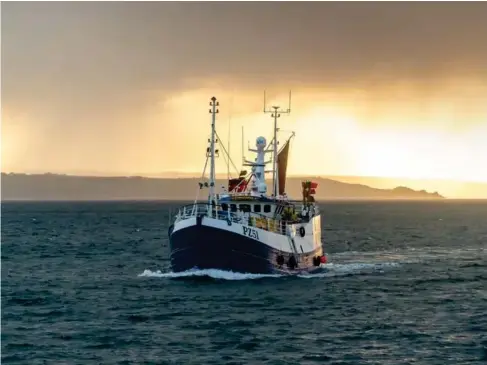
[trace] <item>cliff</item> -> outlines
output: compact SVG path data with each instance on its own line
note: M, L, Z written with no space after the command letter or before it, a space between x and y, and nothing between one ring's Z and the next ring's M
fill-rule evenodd
M17 200L49 201L54 200L193 200L197 191L199 180L194 178L179 178L175 179L163 178L128 177L99 177L46 174L31 175L25 174L10 174L2 173L1 184L2 201ZM398 187L392 190L372 188L366 185L345 183L325 178L315 178L311 180L319 183L316 196L316 200L337 199L439 199L443 197L437 193L429 193L423 190L417 191L404 187ZM288 179L287 186L288 195L292 198L301 199L301 182L303 178L293 177ZM217 186L225 185L225 180L218 180ZM205 196L206 190L200 193L201 198Z

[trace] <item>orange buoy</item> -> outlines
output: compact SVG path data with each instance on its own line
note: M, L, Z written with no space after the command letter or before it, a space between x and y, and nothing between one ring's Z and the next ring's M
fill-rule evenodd
M321 255L320 262L322 264L326 264L327 262L327 258L324 254L322 257Z

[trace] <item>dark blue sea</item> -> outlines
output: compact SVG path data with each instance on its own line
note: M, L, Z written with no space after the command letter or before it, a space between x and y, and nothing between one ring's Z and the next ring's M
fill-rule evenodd
M487 365L487 202L447 201L421 202L342 202L322 203L323 241L330 263L326 272L310 276L294 277L259 276L216 271L205 271L186 276L170 274L167 235L169 212L176 204L160 202L12 203L2 203L1 220L2 297L1 364L294 364L439 364Z

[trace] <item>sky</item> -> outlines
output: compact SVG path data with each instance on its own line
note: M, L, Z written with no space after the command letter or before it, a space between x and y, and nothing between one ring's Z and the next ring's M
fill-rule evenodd
M272 118L263 112L263 90L267 89L268 101L287 108L287 92L292 89L292 112L278 121L283 130L297 132L292 144L289 170L291 174L340 175L487 182L487 9L485 2L57 2L2 2L1 7L2 118L1 159L3 172L36 172L114 174L157 174L165 171L202 172L210 130L209 99L214 95L221 102L217 126L222 143L227 145L229 125L232 157L239 168L241 160L241 126L245 127L245 141L253 145L257 136L272 137ZM219 158L218 171L226 171L224 160Z

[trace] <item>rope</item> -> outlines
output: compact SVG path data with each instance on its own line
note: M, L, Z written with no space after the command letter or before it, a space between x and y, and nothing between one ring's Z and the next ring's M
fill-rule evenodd
M221 142L220 145L220 146L223 150L227 156L232 165L235 170L238 176L239 173L239 171L236 167L234 163L228 153L225 147ZM220 142L221 140L221 139L216 131L215 132L217 137Z

